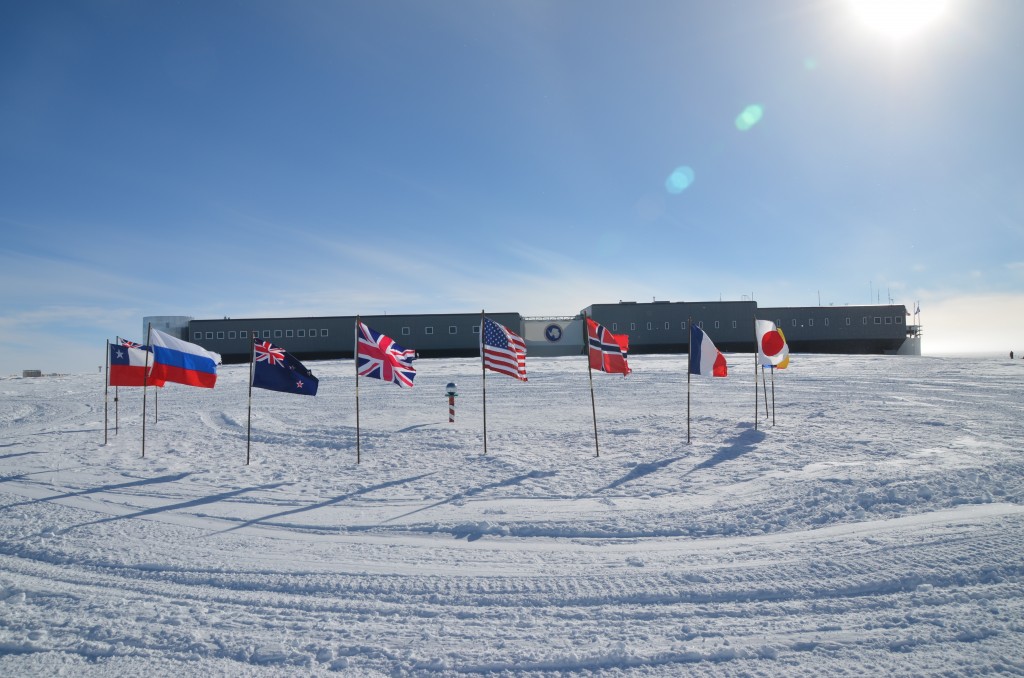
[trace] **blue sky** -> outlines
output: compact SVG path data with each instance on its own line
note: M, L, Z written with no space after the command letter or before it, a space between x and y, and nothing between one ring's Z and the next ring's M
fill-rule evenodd
M4 3L0 19L0 376L28 368L70 372L97 369L106 337L138 338L144 315L188 315L196 318L434 312L517 311L526 315L573 314L589 304L625 299L686 301L755 298L763 306L921 302L925 352L1024 349L1024 43L1024 4L1015 0L951 0L936 21L898 40L856 14L850 0L618 2L600 1L276 2L52 2ZM678 167L688 181L672 183Z

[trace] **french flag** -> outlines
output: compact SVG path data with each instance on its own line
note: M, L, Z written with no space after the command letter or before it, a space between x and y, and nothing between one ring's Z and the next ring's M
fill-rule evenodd
M166 381L204 388L214 388L217 375L216 367L220 360L220 355L214 352L208 351L200 346L176 338L151 328L149 342L153 352L153 367L150 374L152 378L162 379Z
M689 351L689 373L697 375L710 375L714 377L727 377L727 364L723 355L716 347L708 335L699 327L691 321L691 333Z

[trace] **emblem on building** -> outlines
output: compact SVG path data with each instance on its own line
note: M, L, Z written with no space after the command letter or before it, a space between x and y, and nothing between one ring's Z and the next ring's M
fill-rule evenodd
M558 342L562 338L563 330L558 324L551 324L545 328L545 338L551 342Z

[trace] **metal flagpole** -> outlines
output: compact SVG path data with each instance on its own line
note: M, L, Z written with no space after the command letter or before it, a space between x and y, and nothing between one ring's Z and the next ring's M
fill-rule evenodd
M689 317L687 326L690 338L688 342L687 377L687 444L689 445L691 441L690 431L691 409L690 401L691 397L691 380L693 347L692 342L693 335L692 330L692 317Z
M149 360L150 351L146 351L146 355L144 371L144 389L142 427L142 458L145 458L145 444L146 422L146 409L148 386ZM151 334L151 322L147 326L147 336L146 345L152 349Z
M106 344L105 370L104 371L105 377L104 400L104 445L106 445L108 441L108 403L109 381L109 371L110 343L108 338Z
M154 423L158 423L158 402L159 390L154 391Z
M772 425L775 426L775 400L774 379L774 375L775 367L773 366L771 370L771 377L772 375L771 383L772 387L771 391L772 395Z
M763 389L766 408L766 420L768 417L768 411L767 388L767 380L764 375L764 367L762 364L761 368L762 378L762 385Z
M582 313L584 328L584 344L585 352L587 356L588 372L592 405L593 422L594 432L596 457L600 456L597 424L596 419L596 407L592 375L592 367L590 361L590 351L589 324L587 321L587 315Z
M480 348L482 375L483 421L483 455L487 455L487 425L486 402L486 371L484 357L484 346L485 312L482 308L481 314L480 333Z
M119 430L119 387L115 385L115 395L114 399L115 407L115 435L117 435Z
M755 343L753 355L755 370L754 369L755 379L755 386L754 390L755 394L755 417L754 421L755 425L755 431L758 430L758 415L759 417L757 388L758 382L758 344L757 335L756 316L754 319L755 339Z
M250 348L250 368L248 396L247 440L247 446L246 465L249 465L250 461L251 435L251 421L252 399L252 387L254 371L254 348L256 340L255 334L254 330Z
M357 464L361 463L361 444L359 396L359 381L358 358L358 344L359 334L360 316L357 314L354 334L353 357L355 373L356 417L357 439Z

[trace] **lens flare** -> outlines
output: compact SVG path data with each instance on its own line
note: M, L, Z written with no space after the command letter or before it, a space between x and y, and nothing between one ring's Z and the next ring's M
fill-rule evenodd
M744 132L749 130L757 124L761 119L763 115L763 107L757 104L753 104L746 107L736 118L735 123L737 129Z
M693 183L695 176L693 169L688 166L680 166L673 171L666 180L665 185L668 192L675 195L682 193L685 190Z

